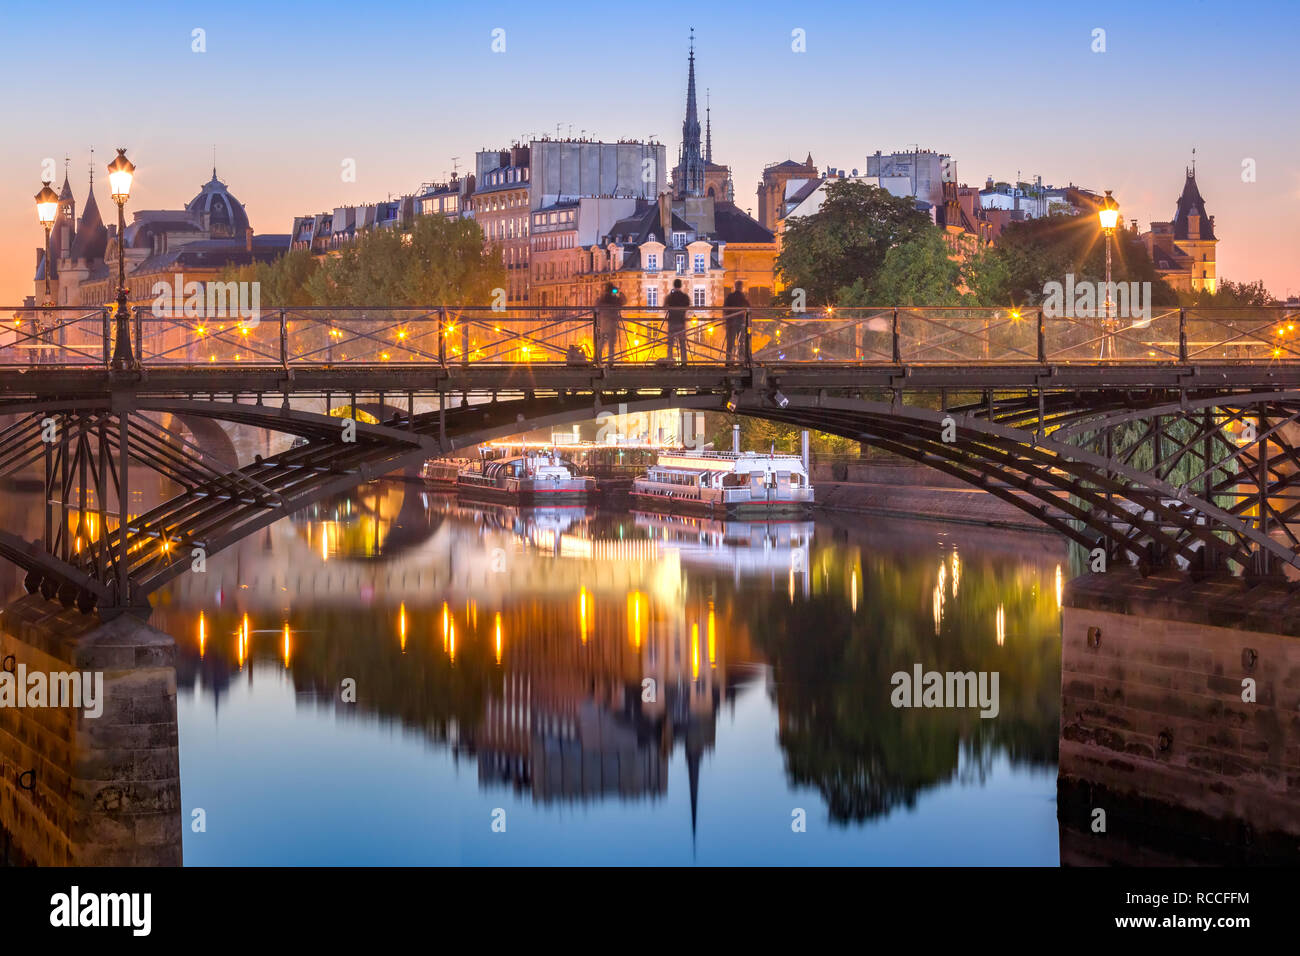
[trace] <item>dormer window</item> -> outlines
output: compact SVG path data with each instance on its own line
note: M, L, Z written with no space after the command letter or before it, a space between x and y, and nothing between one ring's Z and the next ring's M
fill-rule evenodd
M687 236L685 232L673 232L673 247L679 249L684 249Z

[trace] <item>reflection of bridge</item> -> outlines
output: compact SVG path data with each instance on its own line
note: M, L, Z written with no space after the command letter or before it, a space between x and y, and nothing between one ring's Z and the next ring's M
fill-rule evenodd
M43 310L39 334L47 348L40 369L0 365L0 412L17 418L0 433L0 475L43 467L47 502L43 542L0 531L0 552L26 569L28 588L87 610L146 609L149 594L191 569L196 555L211 555L285 515L369 479L496 437L586 419L615 404L634 412L666 408L727 410L835 433L935 467L1013 503L1080 544L1150 569L1182 558L1202 572L1225 567L1261 576L1300 565L1300 540L1295 533L1300 364L1292 315L1282 310L1173 310L1132 326L1001 310L849 310L813 315L754 310L749 320L753 356L738 366L724 364L722 319L705 308L692 312L686 367L668 367L657 316L628 312L613 368L593 367L580 350L591 341L591 315L573 310L493 311L448 309L280 310L255 323L138 314L135 326L137 369L112 371L103 315ZM264 428L306 440L287 451L241 465L202 453L162 421L167 416ZM127 460L155 469L180 484L181 493L140 515L131 516ZM382 422L352 421L329 414L340 406L385 409Z

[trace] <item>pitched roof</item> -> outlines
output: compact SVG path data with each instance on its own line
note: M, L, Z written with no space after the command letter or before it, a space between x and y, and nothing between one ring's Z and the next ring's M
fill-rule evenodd
M715 237L725 242L748 243L771 243L775 241L774 233L749 216L733 203L717 201L714 208Z
M75 236L70 254L72 259L99 259L103 257L106 249L108 235L97 206L92 185Z
M1204 201L1199 192L1193 171L1189 170L1185 182L1183 191L1177 203L1177 209L1173 220L1174 239L1188 240L1188 219L1190 215L1200 216L1200 238L1214 240L1213 225L1205 210Z

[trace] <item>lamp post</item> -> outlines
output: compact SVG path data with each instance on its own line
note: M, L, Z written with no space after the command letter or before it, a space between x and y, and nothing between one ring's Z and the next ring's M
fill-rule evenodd
M53 307L51 288L51 268L50 245L51 228L57 212L59 197L52 189L50 183L46 182L35 197L37 208L38 218L44 229L45 244L44 249L44 295L43 308L49 309ZM43 326L40 317L33 318L34 344L39 347ZM36 362L40 360L39 350L34 353Z
M127 289L125 284L124 207L129 197L135 167L126 157L124 148L118 148L116 157L108 166L111 196L118 209L118 230L117 234L119 266L118 272L119 284L115 316L115 340L112 361L112 369L119 371L131 369L135 363L130 339L129 318L127 303Z
M57 212L59 198L47 181L35 197L37 207L38 219L44 228L45 242L45 282L44 291L45 295L44 306L49 307L53 305L51 295L50 272L50 244L51 228Z
M1111 339L1114 329L1114 304L1112 300L1112 237L1118 221L1119 209L1117 202L1113 198L1110 190L1106 190L1104 198L1098 210L1099 221L1105 236L1105 299L1104 336L1101 349L1101 358L1114 357L1114 348Z

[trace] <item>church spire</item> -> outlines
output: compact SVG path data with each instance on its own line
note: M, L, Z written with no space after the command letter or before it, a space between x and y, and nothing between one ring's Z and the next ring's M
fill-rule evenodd
M677 185L678 192L685 196L703 196L704 182L704 161L701 151L700 132L696 94L694 47L694 32L691 28L688 64L688 83L686 113L682 128L682 142L679 165L682 180Z
M706 87L706 129L705 152L704 156L706 164L712 164L711 127L711 104L710 91Z

